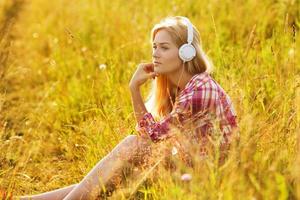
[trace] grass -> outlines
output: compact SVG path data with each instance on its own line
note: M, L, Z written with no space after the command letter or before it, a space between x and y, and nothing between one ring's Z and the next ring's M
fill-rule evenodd
M299 31L300 23L300 4L298 0L262 1L249 0L223 1L165 1L117 1L80 0L73 2L64 0L40 1L13 0L0 2L0 147L0 188L15 195L40 193L79 182L89 170L123 138L130 134L134 134L135 121L131 105L128 83L138 63L151 60L150 30L154 24L164 17L171 15L187 15L200 31L204 47L215 64L214 77L228 93L233 101L237 112L240 129L241 140L232 150L227 161L223 167L218 167L213 158L201 163L192 173L193 177L189 183L180 181L180 175L190 169L180 168L172 173L161 168L149 176L145 182L138 187L133 197L138 199L300 199L300 158L299 154L300 134L299 126L300 122L300 64L297 52L300 45ZM114 199L125 198L124 193L116 192ZM144 87L142 94L146 95L148 87Z

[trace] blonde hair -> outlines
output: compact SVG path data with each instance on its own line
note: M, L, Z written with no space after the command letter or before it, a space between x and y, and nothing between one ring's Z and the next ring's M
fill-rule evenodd
M147 110L153 114L155 118L161 118L165 116L171 112L176 96L175 96L177 87L175 89L165 75L159 75L154 82L153 80L152 88L148 97L146 104ZM162 29L169 33L173 41L178 48L185 43L187 43L187 27L183 18L179 16L173 17L168 17L164 19L159 23L154 26L151 31L151 43L153 42L156 34ZM192 75L198 74L204 72L210 73L212 71L213 65L206 54L204 52L202 48L200 36L199 32L193 24L193 41L192 43L196 50L196 57L192 60L183 64L183 66L186 70L186 71Z

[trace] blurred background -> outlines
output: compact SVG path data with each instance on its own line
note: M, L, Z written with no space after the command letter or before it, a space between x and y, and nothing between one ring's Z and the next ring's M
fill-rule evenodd
M209 159L192 172L192 180L188 183L181 181L180 176L184 170L173 173L161 170L157 179L140 184L134 192L134 199L300 199L300 128L300 71L299 50L300 5L299 0L201 0L178 0L172 1L126 0L54 0L50 1L32 0L0 0L0 190L14 195L39 193L55 189L79 182L93 166L121 140L129 134L135 134L135 120L132 108L128 86L131 76L140 62L151 61L151 53L150 32L155 23L168 16L182 15L188 17L200 32L204 49L215 65L213 76L231 97L238 115L241 139L239 144L233 148L228 160L221 168L217 166L214 159ZM117 193L111 199L125 199L127 195ZM149 88L147 83L142 92L146 96Z

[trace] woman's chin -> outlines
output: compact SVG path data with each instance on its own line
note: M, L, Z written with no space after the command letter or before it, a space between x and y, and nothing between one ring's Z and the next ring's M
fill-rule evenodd
M154 72L159 73L160 73L160 70L156 67L154 67Z

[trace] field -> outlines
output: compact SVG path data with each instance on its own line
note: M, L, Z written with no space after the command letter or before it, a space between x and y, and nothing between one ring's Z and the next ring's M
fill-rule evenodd
M74 1L62 0L43 1L39 0L1 0L0 5L0 191L14 195L35 194L78 183L96 163L127 135L135 134L135 121L128 84L135 69L140 62L151 61L150 29L165 16L181 15L188 16L200 32L204 49L215 64L213 76L231 97L237 113L240 130L240 142L233 146L227 160L223 166L218 166L213 156L193 170L181 168L172 173L160 167L155 172L147 174L146 180L132 182L136 187L128 187L115 192L110 199L127 199L129 192L134 199L300 199L300 59L299 52L300 0L222 0L188 0L162 1L130 0L78 0ZM180 176L186 171L193 175L190 182L181 181ZM149 83L141 90L146 97Z

